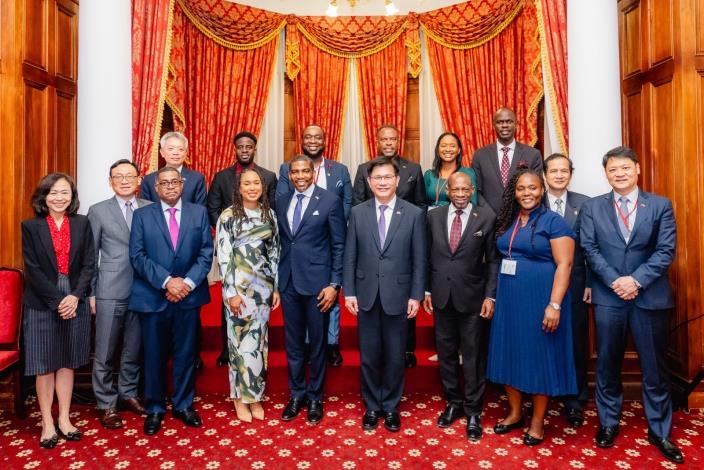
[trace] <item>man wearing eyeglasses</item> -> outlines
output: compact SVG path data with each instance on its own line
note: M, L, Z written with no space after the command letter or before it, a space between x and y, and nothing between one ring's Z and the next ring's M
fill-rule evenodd
M132 283L133 273L128 254L130 233L134 211L152 203L147 200L136 198L136 192L141 180L136 165L129 160L121 159L112 164L109 171L109 184L115 195L90 207L87 215L94 235L97 265L92 283L92 295L89 299L90 311L96 316L95 351L92 375L93 388L96 398L100 422L106 429L119 429L124 423L118 411L118 406L140 415L145 412L138 399L138 389L141 367L141 330L138 315L128 308L128 300ZM113 364L119 362L118 384L116 388L113 378ZM116 351L121 351L120 358L116 357Z
M159 197L159 202L137 210L134 214L130 239L130 259L135 272L128 308L139 313L144 351L145 405L147 416L144 425L144 434L153 435L159 431L165 413L166 375L169 352L173 358L173 393L171 397L174 417L181 420L186 426L199 427L203 424L193 407L195 358L197 353L197 335L200 307L210 301L207 279L213 257L213 244L205 206L186 202L181 198L184 181L176 168L164 167L157 171L155 189Z

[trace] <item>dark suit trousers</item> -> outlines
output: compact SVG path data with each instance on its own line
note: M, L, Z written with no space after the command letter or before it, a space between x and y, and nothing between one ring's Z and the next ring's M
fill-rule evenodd
M153 313L140 313L144 354L145 400L146 413L165 413L165 398L167 391L167 364L170 350L173 357L172 371L173 377L173 393L171 399L174 410L181 411L191 406L194 394L195 364L195 357L197 353L198 319L200 309L182 309L176 304L170 304L165 311Z
M281 305L283 310L286 354L288 363L288 379L291 398L306 398L310 400L322 400L324 380L326 368L325 352L328 326L328 314L321 312L317 306L318 301L316 295L301 295L294 289L293 282L289 282L287 286L281 294ZM310 346L310 357L311 363L308 383L306 386L304 348L307 330Z
M640 309L631 302L625 307L618 308L595 305L597 342L596 403L601 425L606 426L618 426L623 400L621 370L628 330L630 330L638 353L643 382L643 400L645 412L649 427L659 438L669 437L672 423L672 408L666 360L667 320L667 311Z
M407 320L407 338L405 346L405 352L414 353L416 349L416 317Z
M375 302L369 311L360 310L358 314L358 331L361 366L361 386L362 396L367 410L389 412L396 411L403 393L405 365L404 356L408 324L406 315L388 315L384 313L378 294Z
M450 299L445 309L434 309L436 348L438 355L439 369L444 396L447 402L455 405L463 406L466 416L479 416L482 411L482 401L486 382L485 375L487 350L486 349L487 321L481 318L478 313L464 313L456 311ZM464 381L464 392L462 392L460 385L460 370ZM458 351L462 353L462 364L460 367Z
M563 402L567 407L581 410L588 400L588 379L587 381L588 363L588 305L581 300L572 302L573 349L577 383L577 395L570 395L563 397Z

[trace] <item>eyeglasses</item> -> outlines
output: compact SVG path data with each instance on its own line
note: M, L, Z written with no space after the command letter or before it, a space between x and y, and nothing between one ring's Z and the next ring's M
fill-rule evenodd
M371 176L370 179L376 183L381 182L389 182L396 178L396 176L394 175L377 175L375 176Z
M126 181L131 183L132 182L136 180L139 176L137 175L112 175L111 177L112 181L119 182Z
M175 187L185 182L185 179L180 179L178 180L172 180L156 182L158 183L156 184L163 188L171 187Z

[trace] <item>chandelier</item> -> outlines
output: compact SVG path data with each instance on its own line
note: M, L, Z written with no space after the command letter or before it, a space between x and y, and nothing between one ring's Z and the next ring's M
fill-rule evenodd
M325 14L330 17L338 17L338 0L330 0L328 7ZM384 0L385 10L387 16L394 15L400 12L394 4L393 0ZM353 8L357 4L357 0L346 0L349 5Z

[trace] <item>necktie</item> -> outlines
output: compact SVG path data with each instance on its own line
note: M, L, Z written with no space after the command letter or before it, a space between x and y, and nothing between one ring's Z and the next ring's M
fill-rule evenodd
M556 211L560 216L564 216L564 212L562 207L563 201L560 199L556 199L555 201L556 207Z
M292 222L292 232L294 235L297 231L300 225L302 214L302 202L305 195L303 194L296 194L298 199L295 207Z
M168 209L170 214L169 225L169 231L172 244L175 250L177 244L179 231L179 227L178 223L176 219L176 212L177 210L174 206Z
M461 237L462 227L461 216L463 212L462 210L456 210L455 213L456 214L452 223L450 231L449 243L450 251L454 254L458 246Z
M507 186L510 167L509 154L510 147L502 147L503 155L501 165L501 170L500 168L501 174L502 184L505 188Z
M385 242L386 231L385 210L389 207L386 205L380 205L379 208L380 215L378 221L378 231L380 243L380 247L383 249Z
M621 196L619 199L619 203L620 213L618 219L618 224L621 232L625 240L629 239L631 232L629 225L627 225L627 218L629 214L628 203L629 201L627 197ZM624 218L626 218L626 222L624 222Z
M125 201L125 217L128 228L129 229L131 230L131 226L133 217L133 212L132 203L131 201L127 201L126 203Z

